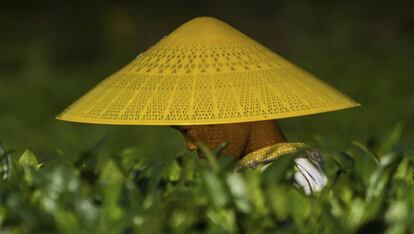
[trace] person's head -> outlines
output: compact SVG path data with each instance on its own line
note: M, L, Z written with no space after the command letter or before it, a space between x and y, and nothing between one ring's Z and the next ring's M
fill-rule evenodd
M177 126L179 125L170 126L180 131L185 137L187 148L192 151L197 149L196 141L204 142L210 149L214 149L224 142L228 142L228 146L223 150L222 154L230 155L238 159L242 158L245 155L256 150L272 144L285 141L285 139L275 120L265 120L267 121L262 121L238 123L222 124L202 125L193 125Z

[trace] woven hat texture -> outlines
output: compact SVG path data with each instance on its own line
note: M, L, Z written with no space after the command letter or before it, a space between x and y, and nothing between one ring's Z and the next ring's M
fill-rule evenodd
M120 70L103 81L56 117L61 120L89 123L104 124L153 125L177 125L233 123L284 118L326 112L358 106L359 104L307 72L299 68L222 21L209 17L200 17L187 22L157 43Z

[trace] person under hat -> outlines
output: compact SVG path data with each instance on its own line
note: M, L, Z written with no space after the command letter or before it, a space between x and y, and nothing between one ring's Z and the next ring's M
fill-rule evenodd
M217 19L210 17L198 17L187 22L179 27L121 69L103 81L57 116L58 120L95 124L136 125L157 125L172 126L182 132L187 140L187 145L190 150L196 150L196 140L205 141L212 149L224 142L231 143L222 152L236 158L236 169L241 170L246 168L263 167L279 156L296 153L302 156L295 159L296 181L307 193L320 190L326 183L327 179L323 172L323 160L319 151L303 143L295 143L287 142L275 120L286 118L339 110L359 106L356 102L329 85L280 56L231 26Z
M296 184L304 189L305 193L309 194L320 190L327 184L327 179L323 171L323 158L318 150L314 149L303 143L289 143L286 139L275 120L268 120L264 121L258 121L241 123L204 125L170 126L180 131L183 135L186 141L187 148L191 151L197 150L199 157L203 159L203 155L196 145L196 141L200 141L206 144L209 148L214 149L224 142L228 143L226 147L221 151L221 155L228 155L233 157L237 160L236 167L237 171L248 168L258 168L263 169L271 163L275 159L286 154L301 152L301 155L295 159L295 174L294 176Z

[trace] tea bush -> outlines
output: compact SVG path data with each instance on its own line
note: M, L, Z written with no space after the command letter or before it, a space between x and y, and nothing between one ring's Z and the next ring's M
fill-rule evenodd
M208 159L200 159L184 154L162 160L143 159L135 149L127 149L111 157L102 157L92 149L71 162L62 152L56 152L56 159L41 162L29 148L21 156L7 150L3 144L0 148L1 162L0 177L0 225L2 233L212 233L408 233L414 230L414 211L413 151L398 144L402 128L400 124L382 144L366 146L355 141L352 148L343 151L333 150L322 142L318 142L326 160L326 172L329 179L328 185L319 193L307 195L300 189L292 185L292 165L295 155L282 156L264 170L250 169L235 173L231 157L216 157L218 151L210 151L201 142L199 146Z

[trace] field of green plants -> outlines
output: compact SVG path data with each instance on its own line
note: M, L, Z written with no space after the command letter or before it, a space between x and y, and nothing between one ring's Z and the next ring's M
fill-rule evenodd
M150 158L145 159L135 149L126 149L110 157L102 157L99 152L101 142L70 161L63 152L57 152L53 160L40 162L34 152L29 149L20 155L14 154L1 145L0 224L4 233L118 233L330 233L410 233L414 228L414 152L398 144L402 129L399 124L378 148L369 148L355 141L352 147L344 151L336 151L325 145L322 150L327 159L326 168L329 184L319 193L308 196L292 184L292 165L295 155L282 156L264 170L249 169L235 174L231 157L221 157L217 160L216 153L199 144L208 159L202 161L192 155L184 154L157 160Z
M302 0L271 1L261 4L245 1L225 1L221 7L209 2L175 5L169 2L162 5L155 1L104 4L90 1L59 3L44 1L28 1L24 4L0 2L0 233L281 233L414 233L414 94L413 89L414 33L411 26L414 22L409 4L385 1L349 1L313 2ZM55 116L71 103L185 21L201 15L209 15L222 19L299 66L309 71L363 105L354 109L280 120L279 124L289 141L307 143L321 150L326 162L328 186L319 193L308 196L292 184L292 163L295 155L285 155L263 171L250 169L235 174L229 157L216 158L216 152L200 145L208 159L202 160L186 149L184 139L178 131L165 126L111 126L70 123L54 120Z

